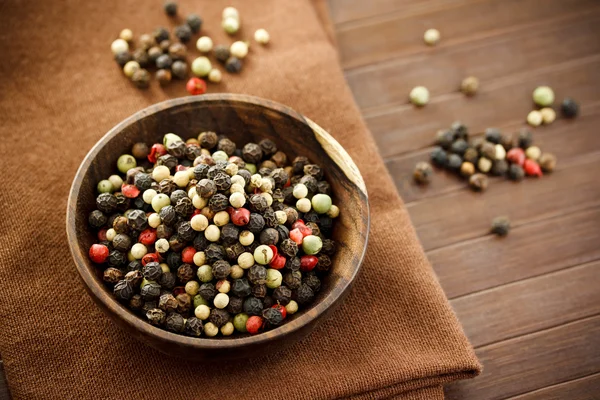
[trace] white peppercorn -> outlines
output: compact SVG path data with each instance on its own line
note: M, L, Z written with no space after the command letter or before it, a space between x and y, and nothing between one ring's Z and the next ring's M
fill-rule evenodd
M543 118L541 112L536 110L532 110L527 116L527 121L529 125L534 126L538 126L542 124Z
M196 47L199 51L203 53L207 53L211 51L213 47L213 42L211 38L207 36L203 36L198 39L196 43Z
M268 32L264 29L259 29L255 31L254 36L255 41L259 43L264 45L268 44L270 40L270 36Z
M418 106L422 106L426 105L429 101L429 93L428 89L423 86L418 86L414 88L410 92L409 96L410 100L413 104Z
M424 34L424 40L426 44L430 45L434 45L438 43L440 39L440 32L436 29L428 29Z

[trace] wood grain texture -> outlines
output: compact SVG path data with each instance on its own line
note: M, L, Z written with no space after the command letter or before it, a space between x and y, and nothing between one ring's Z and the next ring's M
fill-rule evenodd
M505 79L509 76L524 73L566 61L581 58L591 54L600 52L600 8L583 11L579 14L569 15L559 24L552 20L548 20L533 31L527 27L493 38L481 38L442 48L429 53L397 58L386 62L348 71L345 76L353 92L359 94L355 98L357 103L365 113L375 112L378 107L407 104L407 95L414 86L424 85L436 96L457 91L462 80L467 76L476 76L479 80L482 88L498 79ZM515 48L519 48L520 57L515 57L513 52Z
M555 154L563 167L584 154L600 149L600 136L596 132L596 127L600 125L600 102L582 106L582 113L576 124L566 120L559 120L551 125L536 129L534 138L535 144L545 151ZM412 171L418 161L429 161L429 154L434 146L422 150L413 152L404 156L391 158L386 161L386 165L402 198L408 203L438 196L458 190L464 189L467 185L466 180L462 179L456 174L440 169L434 176L430 184L425 187L414 182ZM504 132L509 133L516 132L521 125L521 123L498 127ZM503 178L497 178L492 182L499 182ZM566 136L570 139L565 141Z
M597 183L596 171L600 169L600 153L594 153L587 157L579 157L576 163L562 169L558 168L552 175L537 179L531 179L518 183L505 180L491 183L487 191L481 194L466 189L440 197L430 198L407 205L414 225L425 249L430 250L488 234L492 218L502 215L508 216L514 226L563 214L592 206L600 202L600 187Z
M494 288L452 300L451 303L471 341L474 347L478 347L560 325L600 313L600 261L590 263ZM518 309L518 313L513 312Z
M281 349L304 336L339 305L348 292L362 262L367 242L369 222L368 200L363 181L354 163L337 142L313 122L308 122L303 116L280 104L251 96L218 94L180 98L163 102L144 109L120 123L104 136L88 154L82 163L74 180L69 197L67 213L67 234L74 261L88 291L97 304L122 328L138 339L167 354L193 359L210 358L241 358ZM324 280L322 288L312 305L303 312L299 312L279 327L255 336L235 336L217 339L195 338L174 334L151 325L134 314L116 300L103 284L100 271L90 261L86 253L96 237L87 225L88 214L95 208L96 182L114 172L117 156L137 142L157 143L166 132L176 132L186 139L206 130L216 131L229 137L237 143L256 142L264 138L270 138L291 158L302 154L312 160L320 160L341 212L332 235L340 245L334 259L331 272Z
M489 234L482 237L432 251L427 254L447 295L451 299L518 281L546 274L566 268L600 259L600 230L597 226L600 222L600 207L593 208L513 228L508 237L502 238Z
M379 114L365 116L366 121L373 133L382 155L387 158L425 148L431 145L436 131L447 127L458 118L466 124L471 132L482 132L489 127L520 123L524 125L527 114L533 108L531 94L536 87L543 84L548 84L552 86L558 99L570 96L579 100L583 105L598 101L598 87L600 87L600 76L595 72L600 66L600 54L581 59L566 61L560 64L550 65L542 69L496 80L494 84L482 87L475 97L469 98L458 92L437 97L432 93L433 98L425 108L418 109L409 104L384 110Z
M600 364L600 315L589 318L481 348L476 351L484 366L484 371L479 378L454 383L446 387L446 399L486 399L490 400L501 399L532 391L543 387L586 376L597 372Z
M494 0L482 1L474 0L470 1L453 1L443 7L430 9L423 7L417 12L406 15L401 13L371 20L364 24L350 24L338 27L337 34L341 61L344 68L350 68L380 62L397 56L421 52L432 52L453 44L472 40L476 37L490 37L502 35L525 25L534 25L545 19L560 18L567 14L596 6L596 2L592 0L574 0L566 2L539 0ZM429 28L437 28L442 34L442 39L436 49L426 49L423 43L423 32ZM493 15L493 19L483 17Z
M560 383L510 398L516 400L562 400L566 399L589 400L597 400L600 392L600 373L596 373L588 376Z

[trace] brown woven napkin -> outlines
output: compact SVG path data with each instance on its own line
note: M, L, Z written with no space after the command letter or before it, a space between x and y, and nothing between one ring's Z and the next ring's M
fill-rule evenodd
M287 104L316 121L338 139L356 161L367 183L371 205L371 235L363 270L344 306L307 338L283 353L235 363L208 365L165 357L123 333L99 311L85 292L69 254L65 230L66 199L73 176L84 155L105 132L128 115L158 101L185 94L183 82L175 82L163 91L154 81L149 91L135 90L112 60L109 43L126 26L138 34L172 24L162 11L162 1L131 1L127 0L27 2L9 0L2 3L0 15L0 44L4 54L0 69L0 168L2 172L0 232L0 352L13 398L143 399L186 398L272 398L293 399L350 397L361 398L442 398L441 385L452 380L476 376L480 367L422 251L406 211L354 103L337 62L335 49L313 5L309 0L205 1L180 1L180 16L195 11L205 18L203 32L219 43L230 43L220 28L220 12L227 4L240 8L243 30L238 37L250 37L256 28L267 28L273 41L267 48L254 44L241 76L224 75L224 83L210 87L211 92L221 91L254 94Z

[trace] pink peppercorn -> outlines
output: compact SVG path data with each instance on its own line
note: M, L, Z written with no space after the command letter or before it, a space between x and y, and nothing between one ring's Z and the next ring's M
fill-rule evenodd
M140 190L135 185L127 184L123 184L121 190L122 193L125 197L130 198L135 198L140 194Z
M295 229L300 227L301 226L305 226L305 224L303 220L301 219L297 219L292 225L292 229Z
M308 272L314 269L318 261L318 257L311 255L305 255L301 257L301 261L300 270L303 272Z
M282 314L283 318L284 319L285 319L287 315L287 311L285 307L280 304L276 304L271 307L277 310Z
M200 95L205 93L207 89L207 86L205 81L201 79L196 77L191 77L188 81L186 85L186 90L192 95Z
M508 151L506 155L506 159L510 162L518 165L523 166L524 163L526 158L525 152L520 148L513 148Z
M246 331L252 335L259 333L259 332L262 328L263 324L263 318L259 316L252 316L247 320L246 325Z
M303 240L303 236L301 232L297 227L296 229L292 229L289 234L290 239L296 243L296 244L301 245Z
M177 165L176 168L176 172L183 171L187 170L188 168L188 167L181 165Z
M89 252L89 256L91 260L95 263L96 263L100 264L105 262L109 254L109 250L107 246L99 244L93 244L90 248Z
M541 177L543 174L541 169L538 163L533 160L529 159L526 159L523 166L525 172L528 176L532 176Z
M278 254L273 257L273 258L270 264L269 264L271 268L279 270L284 268L286 261L287 261L285 257L279 254Z
M237 226L244 226L248 224L250 217L250 212L248 209L242 208L238 208L240 209L234 209L231 213L231 221Z
M108 229L104 228L100 230L99 230L97 235L98 239L98 240L103 241L107 240L107 236L106 235L107 230Z
M149 228L140 233L138 240L141 243L147 246L154 244L157 239L157 234L155 229Z
M155 143L152 147L150 152L147 158L150 162L155 163L157 162L158 157L159 157L166 154L167 152L166 148L161 144Z
M160 262L159 259L158 255L155 253L148 253L142 257L141 261L143 266L150 262Z
M182 250L181 257L182 261L185 263L189 264L193 264L193 258L196 252L195 248L192 246L188 246Z

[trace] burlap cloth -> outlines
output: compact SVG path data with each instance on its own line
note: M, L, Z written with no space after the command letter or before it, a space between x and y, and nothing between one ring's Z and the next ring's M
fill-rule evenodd
M282 354L215 366L167 358L126 335L103 315L84 291L70 255L65 232L66 198L77 167L91 146L118 121L147 106L170 97L186 95L182 81L162 90L154 81L149 91L135 90L113 62L109 44L125 26L139 34L170 23L162 10L162 0L30 1L6 0L0 3L0 169L1 173L0 200L0 349L11 394L16 399L167 399L277 398L284 399L333 398L343 397L374 398L394 397L430 399L443 398L442 383L477 375L481 368L425 257L408 216L345 83L338 61L323 2L316 7L310 0L204 1L180 1L180 14L198 12L206 20L203 31L219 43L230 43L220 28L220 12L227 4L239 7L244 31L238 37L250 37L255 29L265 27L273 37L268 49L254 45L241 76L224 75L223 84L209 87L211 92L223 91L258 95L287 104L321 124L347 149L359 167L367 183L371 207L371 235L363 271L345 304L310 336Z

